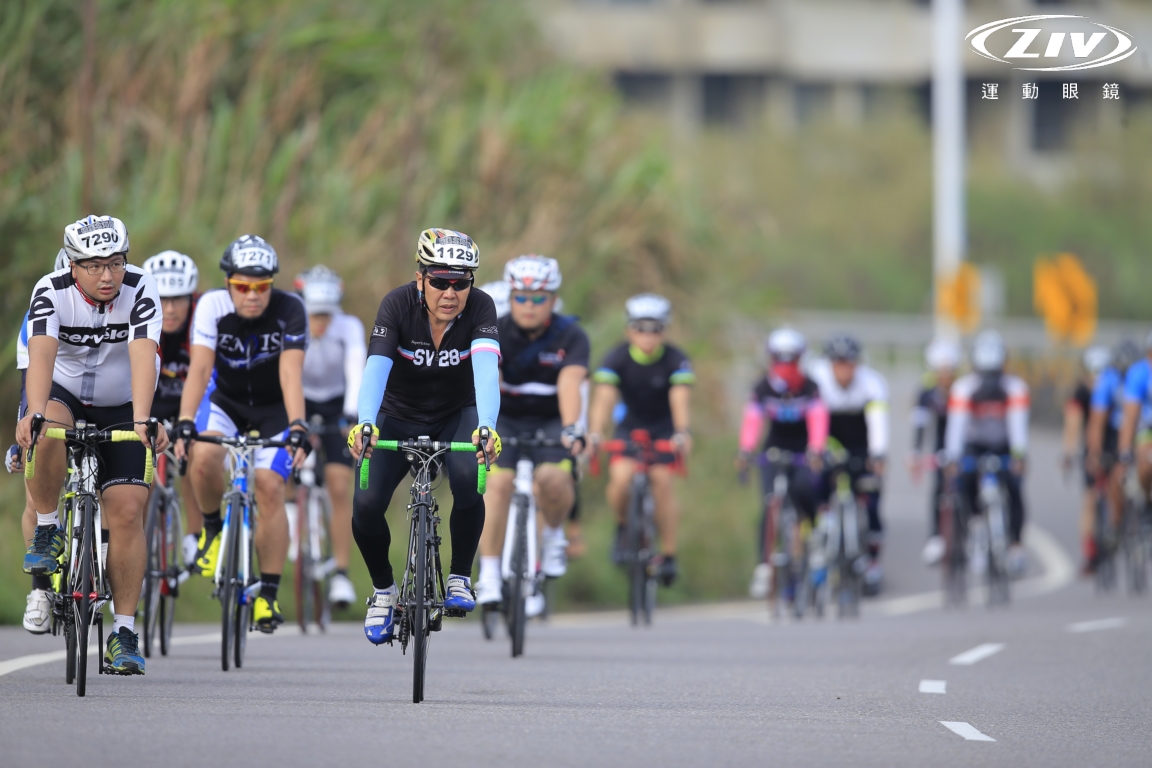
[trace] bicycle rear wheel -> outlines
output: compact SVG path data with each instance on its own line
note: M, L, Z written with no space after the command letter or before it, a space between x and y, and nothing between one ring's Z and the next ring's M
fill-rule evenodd
M416 505L414 532L416 536L415 557L415 582L412 602L409 610L412 634L414 671L413 676L413 703L423 702L428 642L427 622L428 618L430 542L428 532L428 523L429 509L426 503L421 502Z
M85 496L80 505L82 528L74 593L79 592L80 598L74 601L76 631L76 694L82 698L86 693L86 683L89 635L92 621L92 605L91 596L95 589L93 576L94 570L93 554L94 546L94 521L93 498Z
M945 553L943 563L945 598L946 607L961 607L967 604L967 570L966 537L962 511L958 508L954 499L940 501L940 531L945 537Z
M161 501L162 491L158 486L150 496L147 508L145 534L147 551L146 556L146 568L143 595L143 650L145 658L151 658L153 649L156 642L160 623L162 581L165 577L165 570L163 566L163 555L165 532L164 510Z
M523 654L526 619L526 598L524 591L527 556L527 519L528 507L526 498L518 495L514 505L514 514L512 519L515 529L513 552L510 560L511 572L508 611L509 632L511 641L511 656L515 658Z

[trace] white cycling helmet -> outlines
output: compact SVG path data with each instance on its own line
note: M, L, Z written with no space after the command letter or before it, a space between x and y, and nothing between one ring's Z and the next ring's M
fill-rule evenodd
M654 320L665 326L670 321L671 311L670 302L665 297L651 293L646 293L634 296L628 299L625 304L625 314L627 323L632 323L642 320Z
M766 344L766 351L769 358L772 362L788 363L798 361L806 351L806 340L804 336L794 329L785 327L776 330L768 338Z
M150 257L141 267L155 278L159 295L162 298L189 296L195 292L198 284L198 268L191 258L179 252L169 250Z
M999 371L1003 369L1007 356L1007 349L1002 336L997 330L987 329L978 333L974 340L971 355L973 368L977 371L983 373Z
M340 311L343 294L343 285L342 280L334 271L323 265L319 265L299 275L296 279L295 285L303 298L308 314L335 314Z
M279 271L278 257L273 247L260 236L246 234L232 242L225 251L219 264L220 269L227 274L238 274L257 277L271 277Z
M495 305L497 317L502 317L508 314L510 310L510 295L511 287L508 282L502 280L492 282L482 285L479 289L491 297Z
M90 215L65 227L64 232L64 249L69 259L73 262L96 258L106 258L118 254L126 255L129 250L129 241L126 227L120 219L110 216L100 216Z
M560 268L557 260L547 257L531 254L518 257L506 263L504 274L504 278L512 290L527 291L543 291L554 292L559 289L562 279Z
M468 277L479 267L479 250L472 238L463 233L447 229L431 228L420 232L415 260L432 275L438 277Z
M55 258L53 270L54 272L62 270L69 267L71 260L68 256L66 250L61 248Z
M1112 363L1112 352L1107 346L1095 345L1087 348L1084 353L1082 358L1085 369L1095 376Z
M930 370L948 369L953 371L959 368L962 358L962 350L959 344L954 341L946 339L935 339L927 347L925 353L926 364Z

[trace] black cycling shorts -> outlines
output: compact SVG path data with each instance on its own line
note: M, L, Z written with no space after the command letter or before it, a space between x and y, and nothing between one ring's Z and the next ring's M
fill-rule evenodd
M496 430L503 442L502 453L495 463L498 467L514 471L523 449L508 444L508 438L537 437L537 431L543 431L545 439L560 440L562 426L560 418L522 417L507 417L502 415L498 418ZM559 464L572 458L569 450L562 447L538 447L524 450L536 465L545 464Z
M150 487L144 480L146 465L146 450L142 442L101 442L97 447L98 466L97 475L97 486L101 492L114 485L125 484L139 485L145 488ZM57 383L52 383L49 399L59 402L69 410L74 421L83 420L102 429L112 429L133 430L133 409L131 403L109 407L85 406L71 393Z
M344 397L340 396L327 401L306 400L306 417L311 425L315 416L321 417L323 426L328 427L318 435L323 451L323 460L325 464L332 463L352 467L353 459L347 444L347 434L338 429L344 415L343 411Z

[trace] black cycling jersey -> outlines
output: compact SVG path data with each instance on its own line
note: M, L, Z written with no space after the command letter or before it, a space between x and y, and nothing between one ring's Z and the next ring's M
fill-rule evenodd
M218 289L204 293L197 306L193 321L192 343L215 349L216 391L213 396L220 395L238 405L252 407L283 404L279 370L280 353L287 349L306 349L308 341L308 323L303 301L295 294L273 289L269 305L260 317L248 320L237 315L228 290Z
M588 367L591 348L587 335L578 325L575 318L553 314L549 327L536 340L530 340L508 314L498 321L502 350L501 415L514 418L533 417L551 419L560 418L557 383L561 369L574 365Z
M413 423L431 423L463 408L476 406L471 354L479 348L500 353L496 311L492 298L479 289L472 288L463 309L444 333L439 349L434 345L429 320L415 281L388 293L381 302L368 346L368 356L379 355L393 360L394 368L389 376L381 411L385 416Z
M193 296L186 323L175 333L167 333L162 331L158 349L160 360L160 368L154 401L165 400L179 402L190 365L190 348L192 324L198 296Z
M673 386L694 384L695 376L688 357L673 345L665 344L649 359L627 343L622 343L607 354L593 377L595 382L611 384L617 387L627 411L620 427L627 429L651 429L656 426L668 427L672 421L669 393Z
M801 454L807 450L809 443L807 416L810 409L820 404L819 387L806 376L797 392L792 392L786 382L774 376L764 376L753 390L752 399L762 410L770 425L764 444L764 449L775 448Z

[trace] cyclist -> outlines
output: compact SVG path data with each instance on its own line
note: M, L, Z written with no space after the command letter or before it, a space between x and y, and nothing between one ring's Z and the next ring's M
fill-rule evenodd
M567 571L567 543L562 526L575 501L574 457L584 448L584 429L580 422L582 407L581 386L587 377L590 349L588 338L575 319L557 314L554 309L562 277L557 260L531 254L508 261L503 274L510 291L510 314L498 320L502 350L501 413L496 427L505 436L535 435L541 431L546 438L562 441L566 447L528 449L536 465L534 493L538 510L544 518L541 569L546 577L560 577ZM480 544L480 564L477 592L478 603L495 603L501 600L501 555L519 448L508 448L502 454L489 481L486 522Z
M42 413L51 421L70 426L80 419L104 428L131 425L143 441L148 439L145 423L149 416L158 373L157 347L161 330L160 300L153 277L127 262L129 241L124 222L112 216L89 216L64 227L64 247L71 267L42 277L34 287L29 311L28 364L25 381L28 408L16 427L17 442L26 451L32 442L31 422L33 414ZM144 662L133 625L145 571L146 549L142 517L149 490L144 480L146 456L144 444L138 442L100 443L97 475L103 524L108 528L107 571L112 591L113 625L106 645L105 668L116 674L144 674ZM42 440L36 444L37 474L26 484L37 513L37 528L24 560L24 571L37 576L54 573L68 533L61 529L57 506L68 463L64 441ZM165 450L169 439L162 429L156 439L156 450Z
M1146 512L1152 507L1149 496L1152 485L1152 433L1148 426L1152 421L1152 346L1152 331L1145 339L1145 356L1130 366L1125 376L1123 415L1118 440L1121 462L1126 468L1135 465L1139 481L1144 493Z
M947 339L936 339L926 349L927 376L912 412L913 436L913 449L908 462L914 478L919 478L926 464L934 467L934 481L930 504L930 534L922 553L922 560L930 566L938 563L945 552L945 543L940 534L940 500L945 488L943 467L931 463L931 458L925 455L929 427L933 435L930 452L932 458L938 457L943 449L946 431L949 393L961 362L962 352L958 343Z
M1124 467L1117 462L1119 431L1123 418L1124 384L1126 372L1141 358L1141 351L1136 342L1126 339L1118 343L1111 353L1109 363L1095 379L1090 398L1090 407L1085 436L1086 451L1085 464L1087 487L1094 488L1093 477L1097 472L1104 472L1108 478L1107 488L1113 524L1118 527L1124 504ZM1087 576L1094 572L1097 558L1096 543L1094 532L1094 511L1095 493L1090 497L1086 496L1081 518L1081 533L1084 557L1082 573Z
M318 416L329 429L319 436L324 452L323 480L332 502L331 543L337 570L330 580L329 601L341 607L346 607L356 600L356 592L347 572L352 541L351 521L352 507L351 491L353 486L352 458L342 433L330 428L343 424L350 425L356 422L356 401L366 357L365 329L359 318L342 312L343 284L338 275L324 266L317 266L297 277L296 284L302 295L309 318L311 340L304 361L303 384L307 417L310 422Z
M826 359L815 361L810 372L830 413L829 444L842 449L860 464L850 469L854 487L868 487L864 492L868 519L868 562L864 575L864 594L878 594L883 574L879 563L884 527L879 513L880 493L879 484L884 474L889 437L887 382L877 371L860 363L862 349L859 341L851 335L842 334L829 337L824 348ZM833 490L830 486L827 490L829 497Z
M807 350L805 336L790 328L782 328L773 332L767 340L766 351L769 362L767 373L755 385L750 399L745 405L739 439L738 469L743 475L753 457L767 418L770 424L761 451L773 449L809 455L808 465L798 465L793 470L788 489L796 508L810 524L814 521L818 505L817 484L813 470L818 471L828 434L829 412L821 400L818 385L801 370L801 359ZM768 506L763 504L763 514L759 531L760 557L749 587L750 597L764 599L770 591L771 570L767 548ZM761 462L762 485L766 498L772 491L776 475L781 466Z
M1023 380L1004 371L1007 355L1005 342L997 331L989 329L980 332L974 340L971 355L973 371L957 380L950 393L945 449L948 460L954 462L966 457L977 458L984 455L1011 456L1010 466L1004 474L1009 498L1009 535L1008 570L1015 575L1023 574L1026 563L1021 537L1025 516L1021 479L1026 468L1030 398L1028 386ZM979 490L978 472L973 468L958 475L959 495L969 510L976 510Z
M155 278L162 305L163 321L159 348L160 360L160 373L152 406L152 415L170 427L175 425L179 413L180 401L190 361L191 320L199 295L195 292L198 285L198 269L194 261L186 255L168 250L147 259L141 267ZM190 477L186 475L182 482L182 498L188 526L183 542L184 562L191 564L195 557L202 524L202 514L191 485Z
M627 439L633 430L646 430L654 440L673 440L685 456L691 449L690 422L690 395L695 376L688 357L679 349L665 341L665 330L671 319L671 304L664 296L648 293L631 297L625 304L626 340L607 354L592 378L596 385L590 413L590 430L593 451L602 440L619 397L628 411L616 426L615 437ZM671 586L677 575L676 551L679 508L674 494L672 466L676 457L672 454L659 454L656 465L650 468L651 487L662 553L655 561L657 576L665 586ZM618 563L623 561L624 527L630 484L637 465L633 456L621 455L614 458L610 465L607 499L617 518L617 532L613 558Z
M271 287L279 266L275 249L259 236L244 235L230 244L218 264L226 276L227 287L206 292L200 298L193 319L189 369L180 404L180 418L176 428L177 456L183 456L188 442L199 434L232 436L256 430L261 437L286 440L291 448L261 448L255 455L255 495L259 518L254 544L260 561L260 591L253 605L253 621L261 632L270 633L284 621L277 602L278 588L289 545L289 532L285 508L285 484L292 470L303 462L309 448L301 374L308 341L308 322L303 303L297 295ZM191 453L189 469L195 494L204 513L195 569L208 578L215 576L223 524L220 507L225 488L225 446L201 442ZM201 403L215 371L215 388L205 403Z
M426 229L418 237L415 280L388 293L381 302L370 339L358 404L358 426L348 435L353 456L372 455L372 446L363 446L362 426L372 424L374 437L404 440L427 435L435 440L479 442L479 428L488 428L492 433L484 448L490 462L500 454L500 442L495 427L500 405L499 372L500 346L495 307L489 295L473 288L474 273L479 265L479 249L468 235L447 229ZM387 452L371 461L368 489L354 491L352 532L371 575L374 591L369 598L364 628L367 639L377 645L392 640L397 592L389 556L391 534L385 515L394 491L409 469L402 452ZM485 456L478 451L476 458L453 452L444 457L454 502L450 522L452 557L445 587L445 608L471 611L476 605L469 578L484 524L485 501L477 491L477 464Z
M22 622L25 629L34 634L44 634L50 630L50 616L51 604L48 596L51 588L51 578L43 573L31 576L32 588L26 600L26 608ZM17 422L25 415L27 404L25 388L25 380L28 363L28 315L26 311L17 340L17 367L21 375L21 385L20 400L17 412ZM25 492L25 505L21 522L26 547L31 545L37 525L35 506L27 486ZM9 473L23 472L23 457L19 445L13 444L6 455L5 466ZM53 273L69 268L70 261L65 250L61 249L55 258Z

